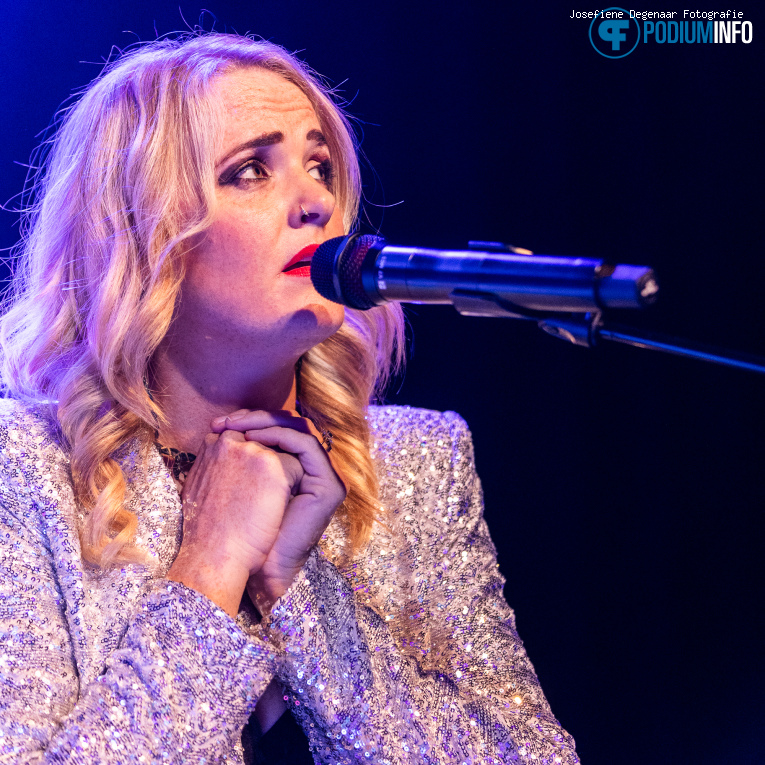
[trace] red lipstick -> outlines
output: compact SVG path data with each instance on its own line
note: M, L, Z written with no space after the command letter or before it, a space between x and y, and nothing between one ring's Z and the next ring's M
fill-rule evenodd
M288 275L293 276L310 277L310 265L311 259L319 244L311 244L300 250L297 254L293 256L285 266L282 272Z

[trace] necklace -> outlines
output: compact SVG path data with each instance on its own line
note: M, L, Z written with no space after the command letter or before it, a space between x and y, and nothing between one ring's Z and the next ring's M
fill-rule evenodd
M175 448L163 446L157 442L158 449L166 465L172 474L176 482L182 487L197 456L188 452L183 452Z

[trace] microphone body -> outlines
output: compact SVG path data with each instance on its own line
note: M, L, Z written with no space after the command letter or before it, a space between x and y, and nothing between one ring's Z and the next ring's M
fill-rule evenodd
M479 306L493 301L528 311L555 312L589 312L609 308L638 308L654 302L658 288L653 271L646 266L610 265L595 259L516 254L507 252L466 250L440 250L389 245L383 238L358 234L326 241L315 251L311 266L311 277L318 292L328 299L354 308L367 309L390 301L427 304L453 304L461 313L476 315L507 315L508 311L484 310ZM486 247L502 247L483 242Z

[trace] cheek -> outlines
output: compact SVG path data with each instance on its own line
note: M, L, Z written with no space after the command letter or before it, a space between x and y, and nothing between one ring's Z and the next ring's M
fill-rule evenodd
M243 216L218 221L206 232L203 243L191 253L191 264L193 269L211 285L217 283L229 283L232 289L251 283L251 278L261 276L268 272L269 263L268 254L275 250L274 228L260 217L256 221Z

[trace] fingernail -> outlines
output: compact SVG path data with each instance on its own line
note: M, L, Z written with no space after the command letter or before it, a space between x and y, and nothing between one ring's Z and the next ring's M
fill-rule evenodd
M224 416L220 417L216 417L212 422L212 426L215 427L220 426L224 424L227 418Z
M230 421L234 421L242 418L248 413L246 412L237 412L233 414L224 419L226 419Z

